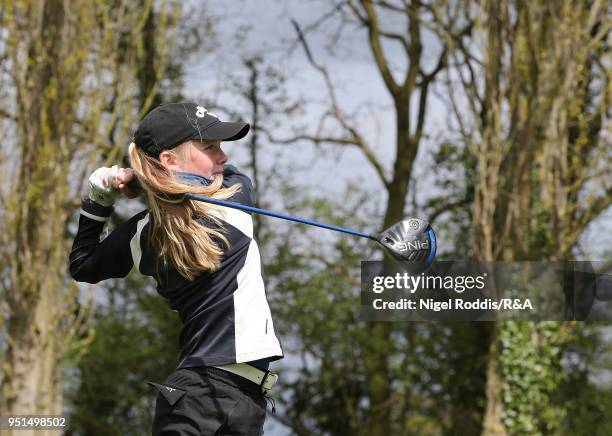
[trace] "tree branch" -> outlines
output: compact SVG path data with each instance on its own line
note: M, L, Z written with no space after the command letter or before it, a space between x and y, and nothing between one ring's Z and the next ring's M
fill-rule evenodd
M306 140L318 145L324 143L328 143L338 145L347 145L356 146L361 149L367 159L373 166L385 187L388 187L390 182L386 179L385 171L370 148L357 141L353 138L311 135L304 134L296 135L290 138L275 138L266 129L260 129L268 138L271 143L278 144L292 144L301 140Z
M260 132L264 132L268 138L269 141L275 144L281 144L285 145L294 143L301 140L305 140L310 141L316 144L327 143L345 145L358 145L350 138L345 138L328 136L324 136L301 134L288 138L278 138L274 137L266 130L260 128Z
M588 224L612 205L612 185L606 189L604 194L599 197L590 204L588 208L584 209L579 215L577 221L579 223L578 228L584 229Z
M379 34L389 39L396 40L400 42L404 48L405 52L409 52L409 46L408 42L404 36L396 33L379 30Z
M13 115L11 114L7 111L1 108L0 109L0 118L8 119L13 121L17 121L17 118Z
M463 198L443 205L435 209L429 214L428 219L430 225L441 215L446 212L448 212L463 206L471 204L472 199L467 198Z
M440 55L436 66L432 72L427 74L422 72L420 74L422 78L421 83L419 101L419 105L417 123L414 137L416 143L419 143L422 136L422 132L424 124L425 116L427 110L426 105L429 88L429 86L439 72L446 66L447 49L445 46Z
M376 1L372 1L373 4L392 11L397 12L405 13L405 9L395 5L390 4L388 1L380 0Z
M295 20L291 20L300 41L304 49L308 60L311 65L320 72L323 77L330 96L333 114L336 119L346 132L347 130L351 135L350 139L342 138L336 143L345 144L351 144L355 145L361 149L370 163L374 166L383 184L387 187L389 183L386 178L384 170L371 148L355 128L349 124L346 118L340 108L333 84L330 76L326 68L316 62L301 29L299 25ZM301 139L307 139L317 143L316 137L306 135L302 135Z
M418 75L421 70L420 64L422 49L422 43L420 31L420 19L416 11L417 5L416 7L411 4L409 9L407 11L409 19L409 24L410 44L407 53L409 61L409 66L402 87L402 92L409 96L410 96L415 86Z
M392 75L384 55L382 47L380 43L380 34L377 17L372 4L371 0L360 0L368 18L368 28L369 40L376 63L386 85L393 95L397 94L399 90L398 85Z
M302 34L305 35L321 26L323 23L332 17L338 12L342 10L343 3L342 2L335 4L332 9L325 13L319 18L314 22L310 24L302 29ZM293 42L289 48L289 52L293 52L296 46L301 42L299 38Z

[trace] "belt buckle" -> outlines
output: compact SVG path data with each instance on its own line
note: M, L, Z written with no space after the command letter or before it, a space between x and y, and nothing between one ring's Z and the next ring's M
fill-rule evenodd
M264 387L264 385L271 371L270 370L266 370L265 373L264 377L263 377L261 382L259 385L259 386L263 393L264 392L268 390L269 390Z
M262 392L266 392L270 390L275 385L278 380L278 374L272 371L268 370L264 372L266 373L263 378L259 385ZM267 380L268 380L268 376L272 376L272 381L271 385L268 389L264 386Z

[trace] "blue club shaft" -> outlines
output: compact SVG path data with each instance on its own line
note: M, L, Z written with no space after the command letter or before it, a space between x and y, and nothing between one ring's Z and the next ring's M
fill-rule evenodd
M250 206L223 200L211 198L199 195L186 193L183 197L195 200L232 208L240 210L287 220L300 223L319 227L360 237L377 240L375 237L365 233L352 230L311 220L296 217Z

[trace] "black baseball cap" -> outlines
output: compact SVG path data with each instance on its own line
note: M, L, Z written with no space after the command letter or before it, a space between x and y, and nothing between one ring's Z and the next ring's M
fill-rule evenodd
M150 111L142 120L134 134L134 143L146 153L151 156L158 157L161 151L171 149L184 142L192 139L230 141L242 139L248 132L251 126L247 123L237 122L223 122L214 114L210 112L204 107L194 102L179 102L161 105Z

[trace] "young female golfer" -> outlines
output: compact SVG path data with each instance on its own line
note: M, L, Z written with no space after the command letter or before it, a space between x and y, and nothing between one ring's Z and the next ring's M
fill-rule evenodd
M247 123L224 122L192 101L158 106L141 121L129 150L131 169L99 168L91 175L89 196L83 200L79 226L70 257L70 271L74 280L95 283L108 278L125 277L133 267L156 280L158 291L179 314L182 322L180 359L176 370L162 383L149 383L159 390L153 426L153 435L262 435L266 409L266 393L276 382L277 376L269 371L269 362L283 357L266 298L258 246L253 237L253 222L249 213L181 198L183 193L192 193L252 205L254 201L251 180L228 163L219 142L242 139L250 129ZM141 184L148 201L148 209L135 215L100 241L102 230L113 209L113 202L119 193L131 194L128 184L135 176Z

